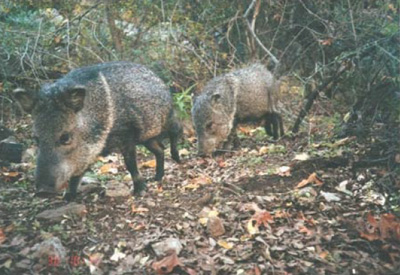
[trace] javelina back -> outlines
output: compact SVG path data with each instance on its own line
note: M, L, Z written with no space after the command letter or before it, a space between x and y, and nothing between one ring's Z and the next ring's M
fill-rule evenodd
M209 155L225 141L224 148L232 141L238 146L238 140L236 134L236 127L238 123L257 122L263 121L267 134L273 135L275 139L284 134L282 120L277 110L278 88L278 83L271 73L262 64L255 64L246 68L235 71L215 78L208 82L201 93L194 100L192 111L192 116L198 139L198 149L199 155Z
M32 113L34 121L33 132L38 144L38 155L35 179L38 194L44 194L53 193L69 186L68 200L75 197L77 187L84 173L95 160L98 155L118 151L122 153L127 167L133 179L135 194L140 192L146 187L139 173L136 161L136 144L142 144L156 155L156 180L161 180L164 173L164 148L161 142L162 138L166 136L170 138L172 158L179 163L179 156L176 146L181 130L180 125L175 117L171 95L165 84L151 71L144 66L127 62L111 62L73 70L64 77L52 84L44 85L38 93L29 93L21 89L15 90L15 97L24 110Z

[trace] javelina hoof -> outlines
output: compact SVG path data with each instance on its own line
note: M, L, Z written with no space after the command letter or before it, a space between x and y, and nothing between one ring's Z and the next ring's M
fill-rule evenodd
M132 192L134 196L143 196L147 190L147 188L145 180L141 179L134 181L134 187L133 192Z
M66 193L63 198L68 202L71 202L75 200L76 197L77 196L71 193Z
M177 154L172 154L171 156L172 158L176 163L180 164L183 162L181 162L179 154L175 155Z

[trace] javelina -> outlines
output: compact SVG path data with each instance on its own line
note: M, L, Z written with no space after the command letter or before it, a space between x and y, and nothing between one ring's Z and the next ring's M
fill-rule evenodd
M156 156L156 180L161 180L164 174L164 148L161 140L166 136L170 138L171 154L173 159L179 163L179 154L177 150L177 141L181 132L181 127L175 116L172 99L168 89L161 79L144 66L127 62L111 62L77 69L72 71L62 78L52 84L44 85L37 94L27 92L21 89L15 90L15 97L24 110L31 113L34 119L33 132L38 144L38 153L35 180L38 194L50 194L69 186L67 200L75 197L77 187L84 173L95 160L98 155L118 151L122 153L126 166L132 177L134 185L134 192L139 193L146 187L139 173L136 160L136 144L142 144Z
M209 155L225 141L224 148L232 141L236 147L238 144L238 139L236 135L236 127L238 123L255 122L264 122L264 126L267 133L277 139L279 136L284 134L282 121L281 117L277 111L277 103L278 83L270 72L262 64L254 64L254 65L217 77L208 82L201 93L194 100L192 111L192 116L197 135L199 155Z

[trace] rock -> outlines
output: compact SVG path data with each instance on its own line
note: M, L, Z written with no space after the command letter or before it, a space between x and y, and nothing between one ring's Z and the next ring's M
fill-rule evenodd
M107 197L126 197L131 195L130 188L128 188L125 184L118 182L112 182L107 185L106 193L105 193Z
M39 244L36 244L32 249L34 252L33 257L38 259L41 264L53 266L59 266L65 263L67 254L66 250L63 246L59 238L55 237L52 237Z
M37 215L36 218L39 219L51 221L56 222L60 221L65 218L64 217L65 215L69 216L73 215L81 217L85 215L87 211L86 210L86 206L81 204L74 203L70 203L70 204L61 207L57 209L46 210Z
M157 256L164 256L171 252L171 250L177 253L176 254L178 256L183 247L179 239L173 238L169 238L161 242L157 243L151 245L152 249L153 249Z
M85 195L85 194L96 193L94 192L99 192L103 189L100 185L100 183L97 179L89 177L83 177L81 183L78 187L78 192L79 192Z
M209 217L208 221L207 222L207 229L210 234L214 237L218 237L224 234L225 233L225 229L221 219L217 217Z
M22 162L25 163L31 163L35 161L36 155L36 151L37 151L36 147L32 147L25 150L22 156Z

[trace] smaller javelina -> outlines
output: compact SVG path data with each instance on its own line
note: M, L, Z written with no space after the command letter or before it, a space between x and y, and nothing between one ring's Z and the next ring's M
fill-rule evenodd
M135 193L140 193L145 187L144 181L140 175L136 160L136 145L142 144L156 155L156 180L161 180L164 174L164 148L161 142L164 137L169 137L171 146L171 154L173 159L179 163L179 155L177 149L177 142L182 130L174 114L172 98L168 89L161 79L144 66L127 62L112 62L76 69L72 71L62 78L52 84L44 85L38 93L27 92L21 89L15 90L15 97L24 110L31 113L34 119L33 132L38 144L38 153L35 180L38 195L53 193L68 186L67 200L75 197L77 188L84 173L95 160L97 156L116 151L122 152L127 167L133 179Z
M240 69L215 78L208 82L201 93L194 99L192 111L192 116L198 140L198 151L199 155L209 155L224 143L224 149L232 140L235 146L238 146L238 139L236 135L236 127L239 123L258 122L263 122L267 134L271 135L276 139L284 134L282 119L277 110L277 105L279 85L277 81L270 72L262 64L255 64L246 68Z

